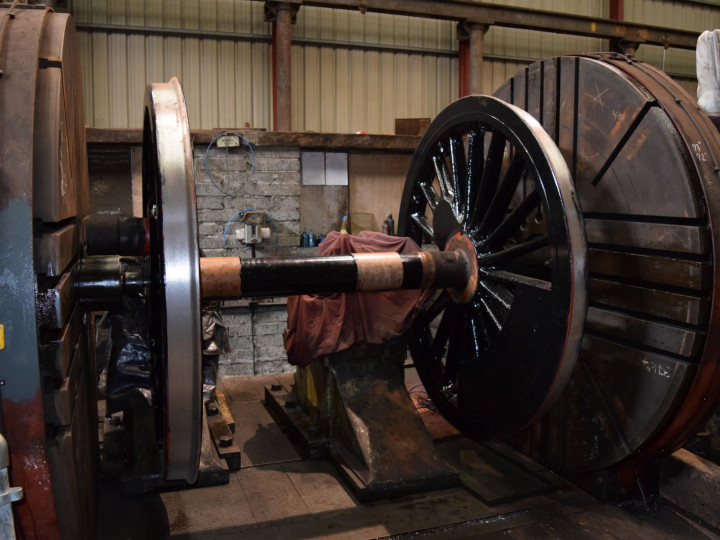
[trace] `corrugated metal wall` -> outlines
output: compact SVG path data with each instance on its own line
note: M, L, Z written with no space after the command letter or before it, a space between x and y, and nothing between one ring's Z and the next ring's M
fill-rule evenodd
M656 26L662 26L696 31L711 30L720 27L720 2L716 8L706 4L672 1L645 0L624 0L624 12L625 20ZM662 68L669 73L680 74L695 77L695 51L675 49L668 49L664 52L662 47L642 45L638 50L637 57L657 67ZM696 96L697 82L685 79L678 80L692 96Z
M145 84L177 76L183 84L192 128L272 126L270 25L264 22L263 3L246 0L75 0L71 7L78 23L86 23L178 29L241 34L236 40L226 34L209 38L130 35L111 30L80 31L87 122L96 127L140 127ZM393 132L395 117L432 117L458 96L458 67L455 23L351 11L301 7L293 30L292 129L328 132ZM607 46L604 40L491 27L485 36L484 92L490 93L530 60L566 53L604 50ZM656 25L691 29L720 27L720 10L677 2L650 0L625 0L625 19ZM608 0L581 2L570 0L489 0L493 3L601 17L608 14ZM693 74L694 53L668 49L665 62L667 71ZM662 48L642 46L638 55L657 66L662 64Z
M147 82L167 81L172 76L177 76L184 88L191 126L196 128L252 126L266 127L271 125L271 76L269 26L265 23L262 3L230 0L147 0L74 0L72 10L77 22L227 32L256 36L255 40L204 39L177 37L130 35L118 32L80 32L80 38L87 122L94 127L139 127L142 123L144 92Z

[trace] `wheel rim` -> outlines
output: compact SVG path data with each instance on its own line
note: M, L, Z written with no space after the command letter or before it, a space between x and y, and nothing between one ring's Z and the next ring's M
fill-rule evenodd
M527 113L492 97L472 96L453 103L434 120L417 149L407 177L400 214L399 233L413 238L419 243L444 249L449 238L460 232L474 245L479 269L479 284L469 303L455 302L445 290L435 296L411 328L410 350L427 391L444 415L459 428L481 438L509 436L540 417L563 390L575 362L585 317L585 244L582 224L567 166L554 143Z
M150 223L151 251L150 261L152 286L149 306L153 356L156 360L156 419L165 451L165 479L194 483L198 473L202 423L201 376L199 262L195 193L192 172L192 147L183 93L178 80L172 77L170 83L149 84L146 96L143 147L143 206Z

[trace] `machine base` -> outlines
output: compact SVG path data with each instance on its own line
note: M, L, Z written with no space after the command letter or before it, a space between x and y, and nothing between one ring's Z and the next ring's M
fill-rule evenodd
M293 393L279 387L266 387L266 403L280 418L290 433L310 455L321 456L324 452L332 459L360 501L367 501L456 486L459 482L458 474L437 454L432 440L405 390L403 368L406 353L404 344L393 344L337 353L314 361L307 367L297 369Z

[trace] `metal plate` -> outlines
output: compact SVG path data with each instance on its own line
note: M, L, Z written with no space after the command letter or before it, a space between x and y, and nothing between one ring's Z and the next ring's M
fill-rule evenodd
M719 382L717 375L718 338L707 338L716 318L714 215L718 215L718 196L709 196L718 180L717 165L720 154L716 131L687 94L666 75L646 65L616 55L562 57L534 63L505 83L495 95L528 110L557 142L572 172L589 234L590 309L579 361L566 392L539 426L527 431L516 441L534 457L556 470L574 473L609 467L633 457L646 460L674 449L696 428L717 395Z
M459 231L473 242L479 269L479 283L469 303L454 301L446 291L439 293L413 323L410 349L423 383L438 408L455 426L480 438L507 437L541 417L563 390L577 357L586 311L586 245L577 202L567 167L556 145L533 118L518 108L488 96L469 96L450 105L431 123L414 156L406 182L399 219L399 234L412 237L419 243L443 249L448 238Z
M196 216L196 201L192 170L192 148L184 97L179 82L173 77L170 82L149 85L146 93L143 144L143 204L145 215L150 217L151 251L151 296L149 304L152 344L156 370L158 410L157 426L163 426L161 435L165 445L165 479L195 483L199 464L202 420L201 397L201 343L198 238Z

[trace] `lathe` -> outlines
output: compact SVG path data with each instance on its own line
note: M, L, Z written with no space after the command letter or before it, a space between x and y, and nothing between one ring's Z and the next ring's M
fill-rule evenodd
M148 86L144 113L142 218L88 219L88 175L77 38L70 17L39 6L0 7L0 131L0 231L0 387L3 431L11 453L11 485L24 488L24 501L15 508L20 528L37 537L93 537L98 463L94 311L122 311L129 298L145 312L152 363L145 390L154 412L152 433L143 432L156 457L151 470L157 482L194 484L198 473L202 427L201 300L410 289L435 290L408 333L406 343L431 400L455 427L477 439L507 439L539 462L580 482L605 483L609 492L624 497L651 480L655 461L683 445L713 410L720 390L717 267L720 142L716 128L685 91L658 69L617 54L570 55L533 63L506 82L493 96L470 96L452 103L431 123L414 155L401 201L397 233L413 238L423 249L415 254L380 253L294 259L199 257L191 142L183 93L177 80Z

